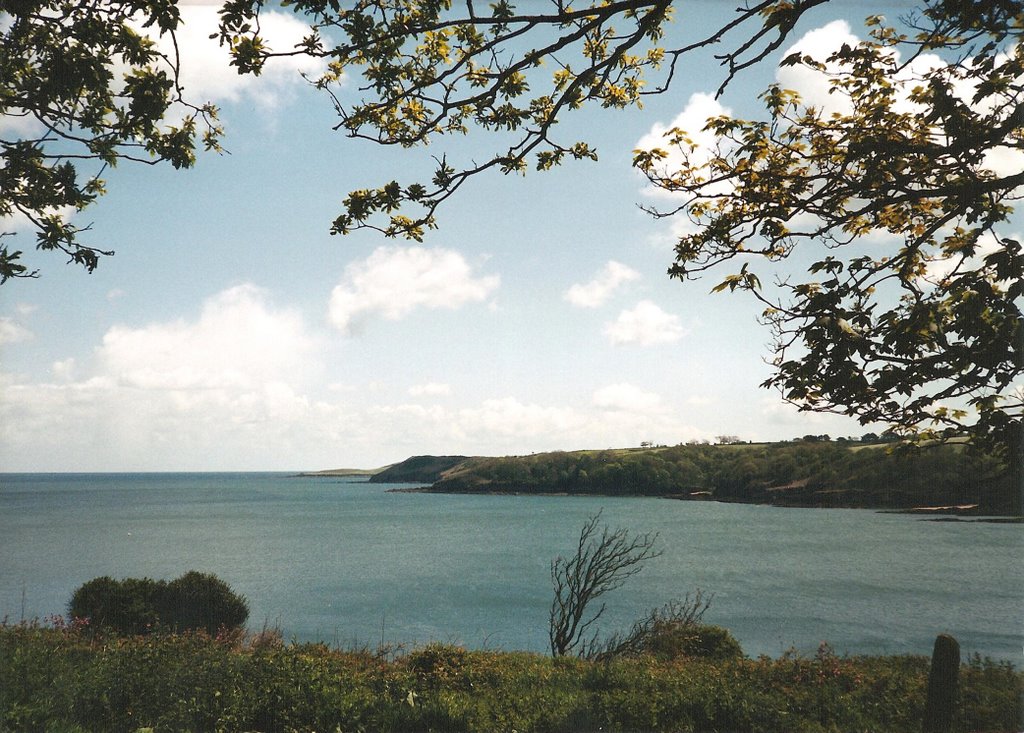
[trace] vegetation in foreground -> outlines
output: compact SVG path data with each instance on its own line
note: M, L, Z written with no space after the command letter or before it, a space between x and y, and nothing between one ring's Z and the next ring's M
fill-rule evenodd
M452 645L431 645L398 655L333 649L321 644L284 645L276 634L210 636L204 632L164 633L128 637L102 636L59 621L55 624L0 624L0 730L5 731L428 731L577 731L581 730L710 731L920 731L928 676L927 657L838 657L825 645L812 657L706 660L690 657L666 659L651 655L596 661L515 652L471 651ZM1009 666L975 658L961 667L957 731L1016 731L1022 719L1024 676Z

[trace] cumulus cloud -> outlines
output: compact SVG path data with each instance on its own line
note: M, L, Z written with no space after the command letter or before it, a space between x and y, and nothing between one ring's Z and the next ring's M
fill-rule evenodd
M329 317L333 325L348 335L366 319L376 316L389 320L399 320L418 308L437 309L457 309L468 303L484 301L499 286L500 280L496 275L475 276L473 269L461 254L452 250L411 247L380 247L364 260L352 263L346 269L341 282L332 291L329 304Z
M799 65L793 66L780 66L776 72L776 80L782 87L799 92L805 104L814 106L826 113L848 114L853 110L848 98L843 95L830 93L830 81L828 76L816 70ZM844 20L837 20L806 33L784 52L784 57L797 52L824 63L829 55L841 48L844 43L855 47L860 39L852 33L849 23ZM830 71L836 71L835 65L829 67Z
M190 469L197 465L224 469L267 461L299 450L341 418L335 410L328 414L304 393L318 374L318 343L297 312L273 306L267 293L251 285L239 285L208 298L197 317L135 326L122 325L109 328L88 363L68 358L51 363L52 381L22 381L8 376L0 406L0 450L3 460L25 460L34 455L36 463L66 470ZM60 453L42 454L43 446L60 446Z
M74 377L76 373L76 360L73 358L67 358L67 359L55 361L51 367L51 371L55 378L62 381L71 381Z
M9 317L0 317L0 344L22 342L32 338L32 333L26 328L15 320Z
M674 444L699 434L673 411L661 407L659 396L628 383L608 384L586 398L554 402L501 392L469 401L433 400L456 392L446 382L425 380L400 389L351 380L343 362L329 363L332 345L309 327L301 312L275 304L269 293L249 283L211 295L194 314L172 319L110 327L89 357L71 356L52 361L33 378L0 373L0 464L15 470L228 470L243 468L291 470L348 465L371 467L423 452L489 455L520 454L532 451L637 445L645 439Z
M561 435L581 428L587 417L571 407L547 406L523 402L513 397L485 400L479 407L465 408L459 411L458 424L461 431L467 434L484 433L500 437L535 438L552 434Z
M35 224L24 214L20 211L16 210L9 215L0 217L0 232L4 232L21 233L31 231L35 228ZM77 212L74 207L66 206L67 207L52 208L46 209L43 213L49 215L57 215L63 223L68 223L73 219Z
M628 383L617 383L600 388L593 394L593 404L600 408L609 410L646 412L658 410L662 403L661 397L657 394Z
M450 385L441 383L429 382L424 384L414 385L408 389L408 393L412 396L446 396L451 394L451 389Z
M613 260L608 262L594 278L586 283L572 285L564 295L565 299L576 307L595 308L602 304L622 285L640 279L640 274L632 268Z
M297 312L273 310L264 291L246 283L229 289L206 300L198 319L192 322L181 320L138 327L114 326L107 331L97 355L103 371L122 385L140 389L164 390L213 389L250 389L294 373L302 367L304 357L314 344Z
M989 255L998 252L1004 248L1000 238L990 232L986 232L980 238L973 254L969 256L962 253L956 256L944 257L937 255L926 265L923 275L919 278L919 282L928 285L935 285L941 282L959 269L964 268L972 269L982 267L984 258ZM1021 240L1024 236L1017 232L1009 234L1009 239ZM943 234L952 234L950 230L944 230Z
M699 436L698 430L682 421L677 412L664 408L658 396L630 385L620 384L603 387L595 392L590 403L556 404L537 402L517 396L490 397L473 404L458 406L399 404L371 407L360 415L358 424L362 432L369 436L387 435L389 450L407 454L428 452L485 455L510 455L558 449L568 450L637 445L646 439L672 445Z
M849 69L827 59L844 45L855 46L861 41L846 20L837 20L806 32L783 52L783 58L797 52L825 64L824 72L799 65L777 67L775 76L778 84L799 94L804 105L816 108L824 116L835 114L844 115L853 113L853 105L848 95L839 90L832 91L832 78L839 73L846 73ZM639 149L660 148L669 155L657 166L658 174L673 176L683 162L683 152L667 144L666 136L674 127L685 131L694 145L688 156L689 165L698 167L708 162L714 154L728 155L731 143L703 129L708 117L732 114L708 94L693 94L682 111L670 124L656 123L634 146ZM899 69L887 78L894 89L893 111L906 114L920 114L925 108L910 99L913 89L927 83L928 78L946 67L946 61L934 53L917 54L902 64L900 50L891 48L883 50ZM1002 177L1016 174L1024 165L1024 153L1011 147L997 146L987 151L980 167ZM996 97L976 103L972 100L978 88L975 80L950 78L951 89L964 103L984 114L996 112ZM665 231L654 238L656 245L674 244L680 237L695 234L701 223L692 221L685 212L680 212ZM727 196L731 191L731 182L724 182L719 185L706 187L702 192L705 196ZM649 185L642 193L672 199L678 204L681 200L678 195ZM819 220L804 216L788 222L795 229L816 226ZM879 230L866 235L884 241L891 235Z
M300 56L270 59L259 77L239 74L230 64L229 50L209 35L217 33L219 4L186 4L181 7L182 23L175 35L180 54L180 81L186 97L192 101L235 102L249 100L264 108L273 108L290 97L294 90L304 83L300 73L316 75L325 70L324 60ZM260 18L260 34L267 46L276 51L292 50L309 32L308 26L292 14L272 10L262 12ZM174 52L174 42L169 35L155 39L160 50L169 54Z
M649 346L677 341L686 334L678 316L666 312L648 299L638 303L633 309L622 311L616 320L605 324L604 335L615 345L634 344L642 346Z
M707 161L720 141L712 132L705 130L708 119L720 116L731 116L732 112L729 108L725 107L712 95L704 93L696 93L691 95L684 109L668 124L655 122L647 133L637 141L634 148L642 150L662 149L667 155L656 168L659 173L668 176L679 170L683 163L683 154L678 147L668 144L674 129L683 130L695 147L690 159L691 164L698 165ZM670 197L675 195L657 187L647 186L644 190L645 194L653 196Z

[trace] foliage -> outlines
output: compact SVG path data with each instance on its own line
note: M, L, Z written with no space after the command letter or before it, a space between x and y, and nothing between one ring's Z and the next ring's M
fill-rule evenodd
M595 609L595 602L605 594L621 587L626 580L640 571L644 562L662 554L654 548L656 536L648 533L632 535L624 528L611 529L600 524L600 511L586 521L581 531L576 552L571 558L558 557L551 563L551 576L554 594L549 616L549 637L552 656L563 656L574 653L582 657L593 656L599 649L596 632L591 633L595 623L600 619L606 608L603 602Z
M150 632L159 625L166 582L145 578L141 579L131 578L116 580L108 576L103 576L88 581L74 591L68 607L68 614L73 619L87 619L93 629L107 629L122 634L138 634Z
M600 651L592 655L594 659L605 660L625 657L650 656L662 661L670 661L682 658L715 660L722 661L744 657L741 646L728 630L721 627L702 623L701 619L712 602L698 590L693 599L688 596L681 601L670 602L663 607L651 610L647 615L634 623L627 634L610 636L602 645Z
M198 141L207 149L219 149L216 110L209 104L198 106L183 99L177 76L177 51L169 55L156 46L153 37L173 37L181 21L177 3L153 0L78 3L13 0L0 5L0 171L0 223L11 228L14 217L24 217L35 232L37 249L59 251L92 272L102 256L113 253L80 241L80 235L90 228L70 223L70 216L92 204L104 191L103 171L125 160L149 163L168 162L177 169L191 167ZM0 281L37 274L21 262L22 252L8 248L3 239L19 236L14 230L0 232Z
M233 592L226 583L213 575L191 571L167 584L162 604L164 622L172 628L180 630L203 630L213 635L223 628L234 629L242 627L247 619L249 611L246 600Z
M983 514L1017 513L1016 488L1002 461L965 444L934 444L911 449L907 446L817 440L780 443L716 446L695 444L660 448L544 453L525 456L469 459L434 484L435 491L512 491L516 492L701 497L723 500L799 506L830 506L898 508L979 504Z
M765 383L802 409L837 412L857 417L862 423L887 422L905 434L932 440L965 432L1002 450L1018 472L1024 397L1018 380L1024 368L1021 300L1024 295L1024 252L1019 241L1009 237L1009 220L1024 184L1018 156L1024 151L1022 2L964 3L935 0L907 20L912 35L901 33L878 17L868 18L871 39L839 48L825 60L794 52L781 63L811 70L830 80L831 102L825 108L775 84L762 95L767 120L743 120L722 116L709 120L705 129L720 141L711 149L693 144L688 130L669 131L664 148L637 152L636 163L656 186L681 196L685 203L661 215L683 213L693 220L692 232L680 237L670 275L685 280L725 264L735 268L714 290L747 290L766 305L763 316L774 335L774 373ZM755 262L813 258L804 277L792 275L766 287ZM682 159L678 166L663 163L674 148ZM868 236L882 243L866 246Z
M68 611L71 619L87 619L90 628L99 631L111 631L117 634L131 635L151 633L160 629L187 631L201 630L211 635L242 628L248 617L248 606L246 600L232 591L228 585L214 575L191 571L172 581L129 578L118 580L105 576L88 581L73 592Z
M334 221L333 232L344 233L367 226L390 235L421 239L425 229L434 225L434 210L472 176L492 168L507 173L554 167L566 158L593 159L597 153L585 142L558 141L553 129L561 115L588 102L619 109L639 102L644 71L661 63L665 55L656 46L673 0L638 0L589 4L577 10L559 1L547 9L518 11L512 3L502 0L479 10L470 2L462 9L450 2L410 0L360 0L343 6L319 0L296 0L287 4L308 19L312 33L299 48L273 51L259 34L258 18L262 3L251 0L232 0L222 10L222 40L229 44L240 71L257 73L272 55L301 53L330 59L329 70L314 83L330 95L340 118L338 127L350 136L403 147L426 144L435 137L468 134L471 128L498 137L500 150L484 161L459 170L440 157L431 182L388 183L376 189L353 191L345 201L345 211ZM340 90L351 75L362 75L361 100L349 105ZM546 63L551 69L545 73L537 71ZM411 216L404 212L411 207L419 212Z
M253 649L246 640L227 644L200 633L97 638L67 626L0 624L0 731L140 731L222 730L226 731L423 730L481 731L488 730L549 731L594 730L815 732L850 730L920 731L928 669L927 657L839 657L826 647L810 658L790 653L778 659L691 660L660 661L649 656L596 662L515 652L475 651L435 644L389 662L369 654L340 651L319 644ZM974 731L1013 731L1021 719L1023 675L1009 666L976 658L961 668L962 728Z
M390 182L377 188L350 192L332 230L340 234L367 227L394 236L422 239L425 229L435 226L435 210L473 176L494 169L506 174L554 168L566 160L596 160L597 152L588 141L565 139L555 130L559 120L586 106L616 109L642 105L643 96L669 90L682 58L698 49L714 46L735 32L735 48L718 57L728 69L723 86L737 72L762 60L780 46L803 11L828 0L793 3L788 0L762 0L739 9L729 22L679 46L671 46L665 30L677 11L675 0L619 0L571 5L561 0L549 0L520 7L506 0L482 6L439 0L359 0L345 5L321 0L290 0L285 4L307 20L311 33L293 49L271 49L260 33L259 16L264 4L255 0L230 0L221 11L221 40L232 50L233 62L242 73L258 73L273 56L302 55L330 59L328 71L312 83L331 97L339 118L337 128L352 137L405 147L425 145L442 137L475 134L495 140L494 153L460 167L438 157L430 182ZM362 77L359 99L341 91L356 77Z

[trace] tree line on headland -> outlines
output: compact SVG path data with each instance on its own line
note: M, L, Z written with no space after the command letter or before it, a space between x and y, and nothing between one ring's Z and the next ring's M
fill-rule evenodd
M897 444L828 440L822 435L791 442L711 445L705 444L545 453L503 457L415 456L371 476L371 482L429 482L428 491L451 493L544 493L631 496L657 496L790 506L901 509L942 507L957 513L996 515L1020 514L1019 492L1003 462L966 444L939 444L910 447Z

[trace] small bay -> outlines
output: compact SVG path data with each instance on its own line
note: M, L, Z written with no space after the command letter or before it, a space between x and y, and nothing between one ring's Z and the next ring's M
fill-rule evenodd
M335 478L299 479L283 474L0 474L0 615L10 622L63 612L75 587L96 576L173 578L191 569L215 573L250 600L249 627L279 626L287 639L348 645L409 644L443 641L481 647L546 651L551 558L573 553L582 522L601 509L606 524L657 534L663 554L609 598L603 630L622 630L645 611L699 589L715 597L705 620L731 629L748 655L778 655L792 648L810 654L824 641L841 653L929 654L936 633L953 633L965 651L1021 664L1024 639L1024 532L1019 524L924 521L917 517L860 510L795 509L644 498L448 495L388 492L398 486Z

